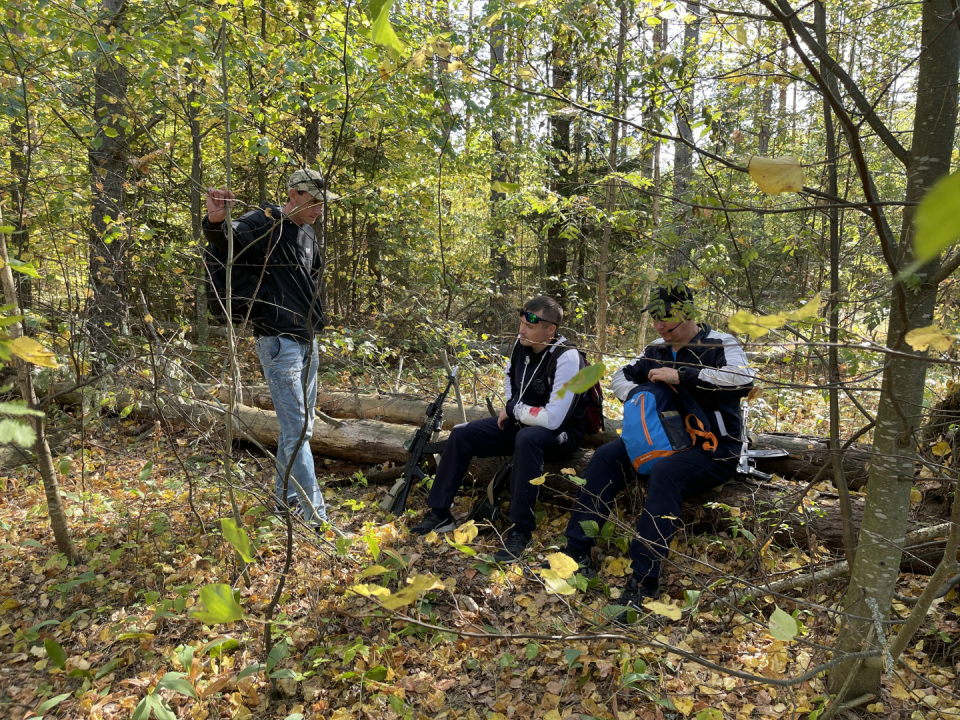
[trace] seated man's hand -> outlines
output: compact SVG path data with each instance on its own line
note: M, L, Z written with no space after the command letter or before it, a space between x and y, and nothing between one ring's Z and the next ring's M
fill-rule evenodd
M507 413L506 409L501 409L499 414L497 423L499 428L502 430L505 429L506 425L510 418Z
M679 384L679 376L677 370L673 368L658 367L649 371L647 376L649 381L654 382L664 382L670 384Z
M208 218L211 224L216 225L223 222L226 217L226 210L228 205L232 207L235 203L235 196L232 192L225 188L208 188L206 199L206 203Z

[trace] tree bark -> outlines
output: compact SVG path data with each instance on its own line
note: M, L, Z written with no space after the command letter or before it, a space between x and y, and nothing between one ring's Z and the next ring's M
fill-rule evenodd
M615 209L617 192L619 184L612 176L606 180L604 209L607 217L603 224L601 248L597 271L597 345L601 361L606 348L607 303L607 269L610 238L612 226L611 218ZM613 116L618 117L620 113L620 88L627 23L627 3L621 0L616 64L614 69ZM618 166L619 123L613 119L610 124L610 140L608 162L610 174L617 172Z
M129 316L127 302L126 257L128 237L125 210L128 147L125 128L119 121L127 116L126 98L127 72L111 49L118 42L108 36L119 34L127 0L101 0L100 19L96 26L101 51L98 56L94 81L96 131L88 152L91 176L92 212L89 236L89 277L93 292L90 307L92 340L97 349L112 357L115 335L126 333Z
M45 418L41 415L29 418L35 433L34 451L37 458L47 503L51 529L59 552L63 553L71 564L76 561L77 555L61 500L57 475L46 433ZM0 257L3 261L3 266L0 272L5 303L16 308L15 313L19 311L19 304L8 254L6 237L5 233L0 232ZM28 408L37 412L38 406L31 372L26 362L19 358L15 358L14 362L17 372L22 396ZM23 336L22 325L19 321L7 327L12 341ZM2 225L2 215L0 215L0 225Z
M562 112L554 112L550 117L551 160L552 172L551 189L561 200L572 196L574 180L570 154L571 119L569 115ZM565 236L563 214L557 210L551 220L547 232L545 290L563 305L566 297L566 284L569 238ZM552 88L557 95L564 95L573 75L565 39L555 39L551 53L552 71Z
M874 457L871 462L867 492L867 502L854 566L844 604L845 611L864 620L851 619L842 630L837 643L838 650L848 652L883 647L883 638L867 639L875 619L887 620L897 579L907 525L916 448L921 420L926 364L908 356L915 353L904 340L907 331L932 324L937 287L934 279L939 269L939 259L919 269L917 293L899 283L893 287L886 345L901 354L889 356L883 379L874 434ZM918 63L917 95L912 147L907 168L906 202L912 203L904 207L898 259L904 266L913 260L911 240L915 206L930 187L949 171L957 117L957 83L960 64L960 36L954 23L951 0L933 0L922 4L921 52ZM853 673L847 692L854 697L877 691L882 669L850 661L830 672L829 689L836 693Z

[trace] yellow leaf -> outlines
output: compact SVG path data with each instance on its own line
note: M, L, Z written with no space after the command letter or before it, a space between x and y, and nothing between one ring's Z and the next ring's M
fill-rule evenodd
M666 617L672 620L679 620L682 616L682 612L679 607L657 601L650 600L644 603L644 607L655 613Z
M512 0L516 5L521 8L536 4L539 0Z
M740 310L728 320L728 326L731 331L738 334L749 334L754 341L767 334L771 329L780 328L786 321L786 317L780 314L765 316L757 316L745 310Z
M748 166L748 171L762 192L769 194L780 194L784 192L798 192L802 189L805 180L802 167L795 156L786 156L779 158L766 158L759 156L751 156Z
M350 587L350 591L365 597L382 597L389 596L390 592L388 589L381 586L368 584L357 584Z
M562 717L557 709L553 709L549 711L544 715L544 720L562 720Z
M546 474L540 476L529 481L531 485L543 485L546 478Z
M420 592L424 592L433 589L443 589L444 586L441 580L435 576L427 574L425 575L418 575L411 578L408 585L402 589L384 598L381 602L388 609L395 609L413 603L416 599Z
M563 475L576 475L576 470L572 468L564 468L559 472Z
M915 350L920 352L924 351L930 346L942 352L949 350L957 336L953 335L948 335L934 324L923 328L917 328L908 332L905 337L906 342Z
M578 568L578 563L568 555L559 552L548 555L546 559L549 563L552 570L555 571L560 578L565 579L572 577L576 572Z
M546 588L548 592L563 595L575 595L576 589L568 583L565 579L558 577L554 571L548 569L541 571L541 575L544 579Z
M938 441L931 449L934 455L938 457L943 457L948 454L951 450L950 446L947 442L943 441Z
M817 293L813 298L798 310L785 314L785 317L789 320L801 321L805 319L817 317L818 315L820 306L822 302L820 293Z
M736 29L736 38L738 43L743 46L748 46L748 40L747 33L743 23L738 23Z
M371 576L383 574L388 572L388 569L381 565L377 564L365 569L361 574L361 578L366 578Z
M36 365L44 367L55 368L59 366L55 354L48 350L42 345L34 339L26 337L21 337L10 341L9 346L12 353L27 362Z
M534 78L535 74L533 70L528 67L522 67L518 69L517 74L521 79L529 80Z
M910 504L916 504L922 502L923 496L919 489L915 488L912 488L910 494Z
M456 528L454 532L454 538L457 543L463 544L467 544L477 537L479 531L474 520L471 520Z
M692 712L694 705L694 699L685 697L682 698L674 697L670 698L677 710L687 717Z
M148 314L144 316L144 321L148 323L152 323L153 321L152 315Z
M629 558L617 557L619 558L607 557L604 561L604 572L610 576L619 577L624 577L631 568L631 561Z
M883 703L877 702L879 703L870 704L866 706L866 711L873 713L884 713L884 707Z

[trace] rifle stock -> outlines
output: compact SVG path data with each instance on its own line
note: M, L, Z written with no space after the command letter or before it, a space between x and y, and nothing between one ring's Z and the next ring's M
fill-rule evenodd
M426 477L422 467L427 455L441 452L445 443L432 442L434 434L442 427L443 406L447 396L456 379L457 368L454 368L448 379L446 387L428 407L425 421L410 440L409 447L410 456L405 467L403 477L393 485L381 504L382 509L398 517L404 513L407 500L413 483Z

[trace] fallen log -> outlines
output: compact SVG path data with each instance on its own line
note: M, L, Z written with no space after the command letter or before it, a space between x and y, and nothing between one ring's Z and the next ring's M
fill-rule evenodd
M381 420L385 422L418 425L423 422L428 403L421 399L406 395L383 395L320 391L317 400L317 408L334 418L361 418ZM763 459L758 462L759 470L804 483L814 478L830 457L827 440L823 438L782 433L770 433L755 436L754 446L758 448L773 448L786 450L791 456L780 459ZM864 445L854 445L843 453L843 463L849 486L854 490L866 484L871 448ZM584 441L584 447L597 447L617 437L622 424L618 419L606 418L604 432L587 436ZM259 408L273 410L273 402L265 385L245 387L244 402ZM455 403L451 401L445 404L444 428L449 429L459 422L460 415ZM489 416L489 412L481 405L465 405L468 422ZM832 478L832 472L821 476L828 480Z

